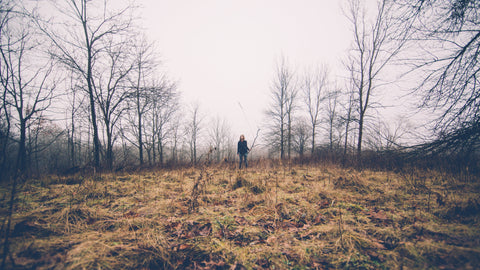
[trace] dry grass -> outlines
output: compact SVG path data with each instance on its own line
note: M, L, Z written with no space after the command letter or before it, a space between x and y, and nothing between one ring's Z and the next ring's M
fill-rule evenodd
M242 171L219 167L119 175L108 174L93 178L72 177L68 178L52 177L30 182L23 186L17 197L11 236L11 254L7 267L14 269L36 268L41 269L248 269L272 268L279 269L327 269L331 268L372 269L422 269L426 268L475 269L480 263L479 197L480 183L464 183L453 177L433 172L412 171L406 175L387 172L359 171L332 166L296 166L290 169L270 165ZM3 214L7 205L6 196L0 203ZM0 192L7 193L8 187L2 187Z

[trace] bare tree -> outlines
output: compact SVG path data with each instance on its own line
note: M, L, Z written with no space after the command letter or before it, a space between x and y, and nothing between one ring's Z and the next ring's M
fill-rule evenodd
M380 120L374 125L374 130L370 139L369 138L369 143L372 149L379 151L389 151L397 149L401 146L401 141L408 132L408 123L404 118L399 118L395 120L388 122Z
M96 1L82 0L63 0L61 1L52 1L46 10L57 10L52 17L46 20L42 19L38 14L35 14L37 24L50 40L52 43L50 54L57 60L70 69L76 71L83 78L87 95L88 95L90 115L93 135L93 157L95 167L100 168L100 149L99 130L97 120L96 107L95 86L100 83L95 81L95 74L101 74L102 70L97 70L98 60L102 58L104 51L105 40L112 40L117 36L127 33L131 29L133 17L130 13L135 9L130 5L126 5L119 9L115 9L107 0Z
M328 69L324 66L322 66L313 73L307 72L304 78L303 90L304 100L309 117L311 128L310 126L311 134L311 154L313 154L315 150L316 138L318 130L317 129L320 124L320 114L322 101L324 100L324 92L327 85Z
M41 112L47 110L51 103L55 86L52 76L53 64L48 58L42 57L41 43L38 40L33 26L27 18L23 16L16 16L14 21L13 19L6 25L2 28L2 44L0 51L2 58L2 72L0 73L2 85L5 89L4 96L4 107L10 107L16 112L15 119L19 128L18 133L20 137L18 143L19 144L16 164L16 168L23 173L27 168L27 128L31 121L37 117L41 117Z
M0 180L8 175L7 164L12 162L7 157L9 152L8 147L10 142L11 122L11 116L10 107L8 102L7 87L4 85L9 85L11 77L9 68L3 62L7 57L2 54L8 50L10 41L6 38L10 30L9 25L14 16L15 10L14 12L15 3L12 1L0 1L0 47L2 55L2 63L0 63L0 78L2 86L1 97L2 104L0 110L0 138L1 142L0 147L1 151L0 164L0 171L4 172L0 175Z
M367 111L371 108L373 103L371 99L379 85L379 78L382 72L385 68L400 51L405 42L393 32L393 26L395 22L392 16L390 1L386 0L378 0L377 7L373 22L368 20L365 8L360 0L350 0L348 12L347 16L351 23L354 37L353 46L350 55L348 67L354 84L356 95L355 99L358 103L358 128L357 151L358 159L361 156L364 128L366 121Z
M272 99L272 103L266 113L267 117L271 120L268 135L268 139L271 146L275 149L280 152L280 158L284 160L285 154L285 148L289 147L289 143L291 139L291 124L294 101L296 94L294 82L294 76L292 72L289 68L285 58L282 56L276 66L275 75L271 89Z
M212 120L209 131L209 136L211 139L216 150L216 161L219 162L223 154L224 157L228 148L228 138L230 134L230 128L228 125L227 121L218 116Z
M311 128L307 122L304 118L297 118L293 126L293 148L300 157L301 158L303 157L306 150L307 145L309 137L310 130L309 129Z
M7 126L5 147L7 146L11 126L18 127L18 148L15 169L17 170L12 181L8 211L2 225L3 247L1 269L6 269L6 260L9 255L10 243L9 239L12 219L15 208L17 186L20 176L30 173L27 154L27 130L32 121L40 117L42 112L48 109L53 98L54 82L52 75L53 65L49 58L42 53L41 42L30 21L14 2L6 1L0 1L0 81L2 85L2 110L0 115L5 117ZM1 175L6 174L3 167L3 162ZM6 148L1 151L6 155Z
M9 141L11 124L10 117L11 112L10 111L8 97L7 86L11 84L11 67L5 66L9 63L4 63L8 56L5 54L10 46L11 41L9 35L12 22L15 18L14 13L15 3L12 1L5 0L7 1L0 1L0 46L2 57L0 64L0 80L2 84L2 108L0 112L0 118L2 141L2 145L1 174L0 178L7 178L11 172L7 171L7 162L11 162L7 158L7 149ZM6 269L6 261L9 254L10 243L9 239L15 199L17 181L14 177L10 194L10 198L8 212L3 221L2 228L3 244L1 269Z
M114 41L112 40L106 40L106 44L103 45L106 53L105 57L101 59L104 69L94 74L94 78L98 78L94 87L95 96L104 124L106 137L106 164L108 169L112 169L114 158L113 154L114 134L114 130L118 121L127 110L126 101L130 94L127 77L129 73L133 68L134 63L127 52L132 46L125 40Z
M438 136L438 140L433 144L435 148L451 151L453 149L464 150L471 153L471 146L478 144L480 137L480 90L478 86L480 82L479 56L480 48L480 13L480 2L464 0L438 1L428 0L408 1L400 0L395 2L400 11L396 13L404 23L401 30L411 34L409 38L415 46L417 53L412 56L408 62L413 65L412 74L421 82L415 90L423 96L421 108L431 108L440 113L433 130Z
M346 88L348 89L347 90L346 95L347 99L346 103L344 105L345 114L346 115L342 116L342 121L345 128L344 135L344 143L343 158L343 162L347 161L346 160L347 153L348 149L348 141L350 129L350 125L353 121L354 123L353 115L354 107L356 103L355 98L355 91L354 86L353 84ZM350 81L353 82L353 79Z
M197 162L197 152L198 140L201 134L203 118L201 114L200 107L199 103L194 103L191 107L188 122L186 125L186 133L189 147L190 151L190 161L193 166L195 166Z
M295 84L295 82L293 82L292 87L289 88L289 91L287 91L287 100L285 110L286 108L287 122L287 154L289 160L291 158L292 142L292 124L294 117L295 112L297 108L297 101L298 89Z
M334 132L337 126L339 125L338 120L338 114L339 94L340 92L338 90L334 89L334 90L329 92L326 97L327 98L326 111L326 118L327 128L329 139L329 147L330 151L332 151L334 147Z
M70 90L67 94L67 98L69 101L70 111L66 111L66 119L70 119L70 125L67 124L68 149L70 162L70 166L73 170L77 165L77 156L79 156L80 151L81 147L76 148L77 144L80 145L76 138L77 130L79 124L76 119L80 118L84 104L85 96L80 96L78 92L80 91L79 87L75 83L77 78L75 78L74 74L71 74L69 89Z
M135 51L135 66L130 78L132 87L135 90L132 98L133 104L132 108L135 108L135 115L136 119L132 119L132 123L135 129L134 133L137 139L137 145L139 153L139 159L141 166L144 161L143 153L144 147L143 139L144 135L143 133L144 125L144 116L150 104L150 97L147 84L149 76L151 76L158 64L155 57L153 43L149 43L144 36L138 43L134 45Z
M153 135L155 133L157 150L160 164L164 164L165 148L165 144L172 131L177 123L173 122L179 109L179 96L176 87L176 83L168 80L164 77L161 81L161 87L156 88L157 92L152 92L153 95L152 100L152 117Z
M182 139L183 137L181 133L182 128L183 128L181 124L181 116L178 112L171 121L173 122L172 126L170 139L171 143L171 162L174 166L178 163L179 159L179 154L178 156L179 149L179 145L181 145Z
M7 164L11 162L7 157L8 155L8 148L10 141L11 123L10 109L7 102L7 93L6 88L4 88L1 95L2 105L0 109L0 153L1 151L0 158L0 169L3 173L0 177L0 181L2 178L7 176L8 172L7 168Z
M38 176L45 173L51 173L65 170L69 165L67 148L64 139L66 134L62 129L57 126L50 120L43 116L43 111L27 126L27 146L29 170L30 171Z

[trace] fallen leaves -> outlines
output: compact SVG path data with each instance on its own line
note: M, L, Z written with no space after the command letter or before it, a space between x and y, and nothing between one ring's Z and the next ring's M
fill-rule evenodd
M387 216L387 214L382 210L368 210L370 211L366 211L365 213L372 221L373 222L379 225L388 225L393 223L393 220Z
M198 236L202 236L204 237L209 236L212 232L212 223L208 222L201 223L196 221L189 220L184 222L180 221L176 221L171 223L166 226L166 231L171 235L179 239L190 239Z

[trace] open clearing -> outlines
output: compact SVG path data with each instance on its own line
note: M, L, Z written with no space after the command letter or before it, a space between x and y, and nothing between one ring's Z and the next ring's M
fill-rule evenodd
M478 179L465 177L461 179L434 171L428 172L413 170L407 173L347 169L330 165L279 167L271 165L260 165L243 172L224 166L191 169L146 171L133 174L105 174L94 176L47 177L22 184L17 192L10 234L10 254L7 259L8 269L260 269L264 268L279 269L402 269L474 269L480 265L480 187ZM0 203L3 223L8 213L10 186L1 186Z

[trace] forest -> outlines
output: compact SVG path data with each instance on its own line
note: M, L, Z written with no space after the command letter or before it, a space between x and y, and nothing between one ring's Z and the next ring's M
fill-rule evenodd
M269 91L270 102L264 108L264 122L249 139L249 168L238 169L237 139L228 120L204 114L200 103L185 104L178 81L170 76L160 56L161 47L152 40L141 25L138 2L131 1L85 0L54 0L34 1L0 0L0 223L0 269L402 269L475 269L480 262L480 181L480 89L479 84L480 2L469 0L376 0L373 11L361 0L345 0L343 10L351 31L351 46L343 59L344 81L335 81L327 64L301 72L292 67L287 54L275 59ZM409 100L414 101L417 113L429 119L420 126L411 126L406 115L397 121L380 118L378 111L385 108L378 94L390 85L402 85Z

